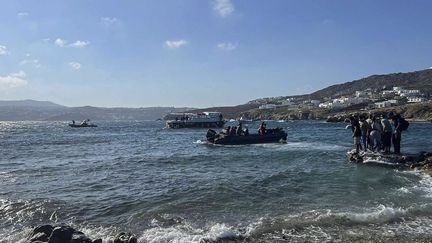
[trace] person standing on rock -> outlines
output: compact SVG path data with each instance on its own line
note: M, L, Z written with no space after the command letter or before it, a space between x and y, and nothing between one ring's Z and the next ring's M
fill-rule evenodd
M350 122L352 127L353 135L352 135L354 142L354 146L356 150L356 153L359 153L362 148L361 141L361 137L362 135L359 121L353 116L350 117Z
M403 130L403 123L406 122L399 114L395 114L391 112L389 114L393 122L394 128L392 139L392 141L394 149L394 153L396 154L400 154L401 135Z
M377 152L379 152L381 148L381 143L382 145L381 139L382 127L380 122L378 118L374 117L371 129L372 128L370 135L370 139L372 146L372 151Z
M369 123L365 121L366 120L364 116L360 116L360 121L361 135L361 139L364 151L366 152L367 150L368 143L369 137L368 139L369 135L368 133L370 129Z
M390 122L387 115L383 115L383 117L381 121L381 123L383 127L382 140L384 151L386 153L390 153L391 146L392 132L393 132L391 123Z

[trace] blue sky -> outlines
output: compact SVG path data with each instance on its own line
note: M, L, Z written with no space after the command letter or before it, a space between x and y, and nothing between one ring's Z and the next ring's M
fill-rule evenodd
M309 93L333 84L345 82L375 74L420 70L432 67L432 1L428 0L351 0L164 0L79 0L69 1L47 0L29 1L1 1L0 16L0 100L23 99L48 100L70 106L88 105L114 107L180 106L203 107L241 104L256 98Z

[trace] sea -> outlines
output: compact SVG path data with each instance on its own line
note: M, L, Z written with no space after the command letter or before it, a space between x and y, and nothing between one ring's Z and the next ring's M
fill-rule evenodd
M268 127L283 127L288 133L288 143L230 146L210 145L205 142L206 129L166 129L162 121L97 121L98 128L69 128L66 122L0 122L0 242L24 242L33 227L44 224L60 225L67 224L83 232L92 239L101 238L105 243L121 231L133 232L141 242L432 242L432 178L416 172L390 166L384 163L357 164L347 161L346 153L353 148L351 133L344 123L328 123L320 121L267 121ZM402 153L413 153L432 150L432 123L412 123L402 137ZM249 124L250 133L257 131L258 124Z

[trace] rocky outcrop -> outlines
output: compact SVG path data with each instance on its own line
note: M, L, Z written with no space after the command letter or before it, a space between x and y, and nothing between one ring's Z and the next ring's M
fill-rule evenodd
M33 229L26 242L27 243L102 243L102 239L98 239L92 240L88 237L82 232L75 229L69 226L61 226L43 225L37 227ZM137 238L131 233L126 233L122 232L115 237L111 242L116 243L137 243Z
M397 167L403 167L422 171L432 176L432 153L424 152L417 154L402 154L381 153L365 152L355 153L355 151L348 151L347 156L349 161L357 163L370 163L374 164L387 165Z
M129 233L121 232L123 233L118 234L115 238L113 242L116 243L137 243L137 239L133 234Z
M329 116L326 121L329 122L344 122L346 118L345 116Z

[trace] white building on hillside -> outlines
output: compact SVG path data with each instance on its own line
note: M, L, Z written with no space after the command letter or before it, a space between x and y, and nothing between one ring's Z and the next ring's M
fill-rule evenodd
M273 104L267 104L259 106L259 109L273 109L277 108L277 105Z
M427 100L426 98L422 97L408 97L408 102L411 103L417 103L426 102Z

